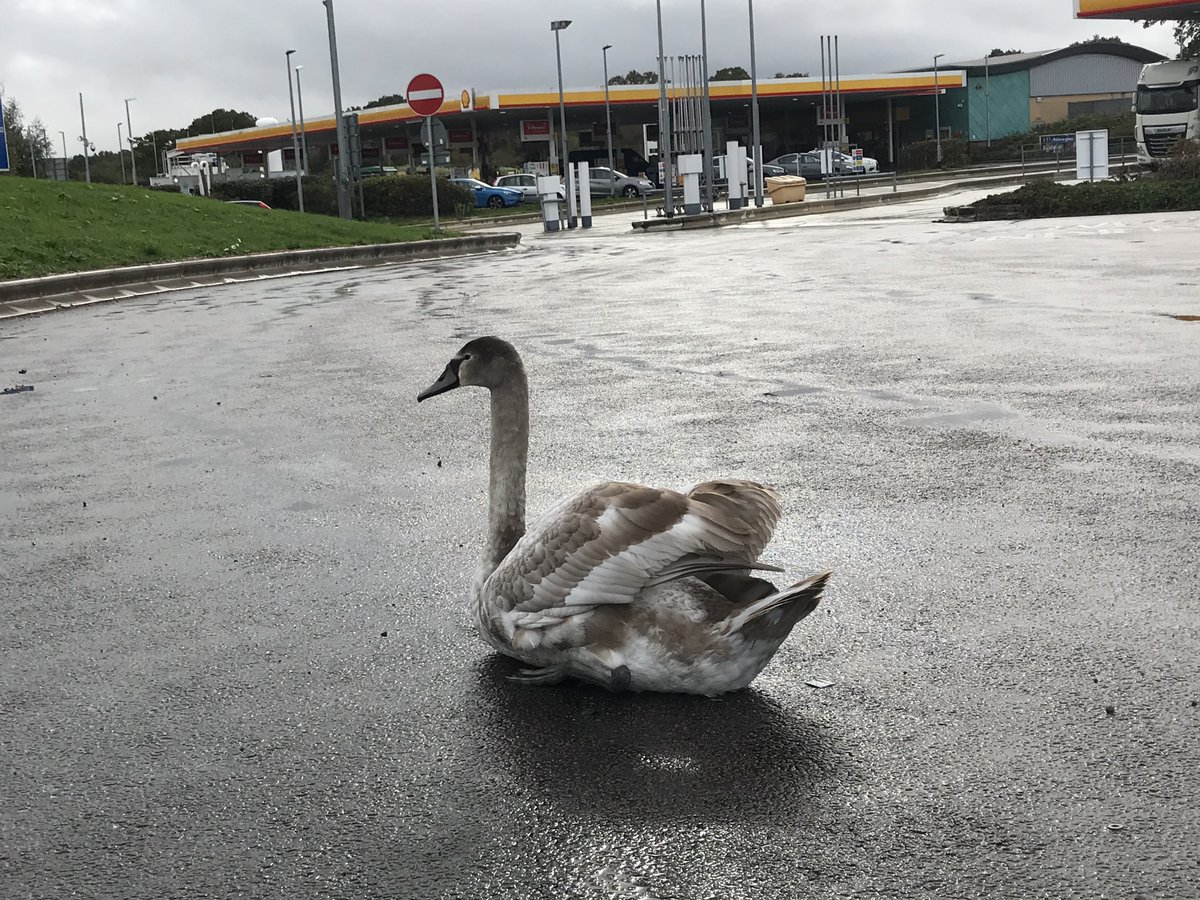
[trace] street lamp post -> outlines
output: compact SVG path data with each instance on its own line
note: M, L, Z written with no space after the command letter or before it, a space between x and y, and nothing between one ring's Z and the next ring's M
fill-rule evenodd
M122 135L123 122L117 122L118 136L118 153L122 174L122 184L124 184L126 179L126 172L123 155L124 151L124 143Z
M295 65L296 81L296 90L299 113L300 144L301 148L302 164L305 174L308 174L309 167L306 140L306 135L302 96L301 79L301 72L303 65Z
M934 55L935 95L935 125L936 159L939 166L942 161L942 153L940 123L940 91L938 62L945 54Z
M701 18L703 97L703 107L702 120L704 131L703 143L704 153L704 173L706 196L706 206L709 212L713 212L713 174L712 169L713 157L711 113L711 104L708 73L707 36L705 0L701 0L700 8Z
M990 117L990 57L986 55L984 59L985 69L985 88L984 86L985 100L986 130L986 146L990 148L992 146Z
M612 48L612 44L607 44L602 47L602 52L604 64L604 81L606 124L606 138L609 169L611 173L615 169L612 142L612 136L611 115L609 95L609 84L607 64L607 51ZM615 177L610 182L610 196L615 195Z
M137 99L134 97L124 99L126 114L126 128L127 138L130 147L131 161L131 176L132 182L136 187L137 181L136 159L134 152L134 145L130 120L129 103Z
M292 83L292 70L290 60L291 55L297 51L290 49L285 52L285 66L287 70L289 90L289 99L291 118L294 169L297 192L298 209L302 214L305 210L304 206L301 159L296 123L296 109Z
M760 142L760 125L756 71L755 36L753 9L753 0L748 0L749 12L750 52L752 95L751 103L752 107L752 151L754 163L755 206L761 208L764 204L764 183L762 175L762 156Z
M69 159L67 153L67 146L65 132L60 130L60 135L62 142L64 162L64 180L69 181Z
M574 214L574 198L573 187L570 177L570 171L567 161L567 142L565 120L565 105L563 87L560 44L559 33L571 24L571 20L553 20L550 27L555 37L560 115L560 174L563 179L568 202L568 228L575 228L577 223Z
M81 125L81 133L80 140L83 145L83 149L85 173L85 181L90 184L90 175L89 146L86 133L86 122L84 108L83 94L80 91L79 95L80 103Z
M667 85L662 23L661 0L656 0L656 14L658 49L659 91L659 115L658 158L663 176L664 202L664 214L669 219L674 217L673 170L671 148L671 126L669 100Z
M348 176L349 158L349 144L347 130L342 105L333 0L321 0L327 11L327 24L330 46L330 55L338 152L338 160L336 166L339 217L346 219L352 218Z

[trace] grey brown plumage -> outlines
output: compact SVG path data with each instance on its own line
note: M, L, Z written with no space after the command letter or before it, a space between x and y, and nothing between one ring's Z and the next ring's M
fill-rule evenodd
M778 493L766 485L739 479L707 481L684 493L622 482L605 482L560 501L526 531L524 517L528 422L527 381L519 355L508 343L491 337L471 341L453 358L440 379L417 398L422 400L464 384L487 387L492 397L489 539L471 600L481 635L494 647L533 666L525 675L533 683L548 683L574 676L614 689L655 690L716 694L746 686L759 673L797 622L816 607L829 573L815 576L781 592L750 571L779 569L758 562L782 513Z

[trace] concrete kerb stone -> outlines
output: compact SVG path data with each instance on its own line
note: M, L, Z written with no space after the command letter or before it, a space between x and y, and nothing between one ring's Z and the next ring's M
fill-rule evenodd
M47 311L57 307L52 298L78 293L120 289L125 286L153 284L181 279L227 276L353 264L414 260L471 254L506 249L516 246L522 237L519 233L495 233L474 236L396 243L285 251L230 257L196 259L112 269L96 270L0 282L0 306L0 317Z
M795 203L758 207L751 206L736 210L723 210L691 216L678 216L671 219L660 218L632 221L632 227L646 231L667 228L708 228L741 223L757 219L771 219L810 215L842 209L851 209L924 199L975 187L997 187L1043 180L1055 180L1055 173L1039 173L1023 176L1009 175L969 179L898 191L809 200Z

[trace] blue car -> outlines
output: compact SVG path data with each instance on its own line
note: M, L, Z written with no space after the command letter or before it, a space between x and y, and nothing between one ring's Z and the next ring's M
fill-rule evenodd
M517 205L523 201L523 193L514 189L490 186L483 182L472 178L460 177L450 179L451 183L470 189L474 194L476 207L497 209Z

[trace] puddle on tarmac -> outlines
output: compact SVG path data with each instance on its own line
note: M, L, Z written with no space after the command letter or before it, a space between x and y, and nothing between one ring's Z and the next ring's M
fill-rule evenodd
M826 388L816 386L793 384L795 383L782 382L777 388L764 392L763 396L778 397L788 397L818 393L825 392Z
M988 421L994 421L1013 418L1017 414L1011 410L992 404L983 404L957 412L930 416L910 418L903 420L902 424L911 425L932 425L952 426L968 425Z

